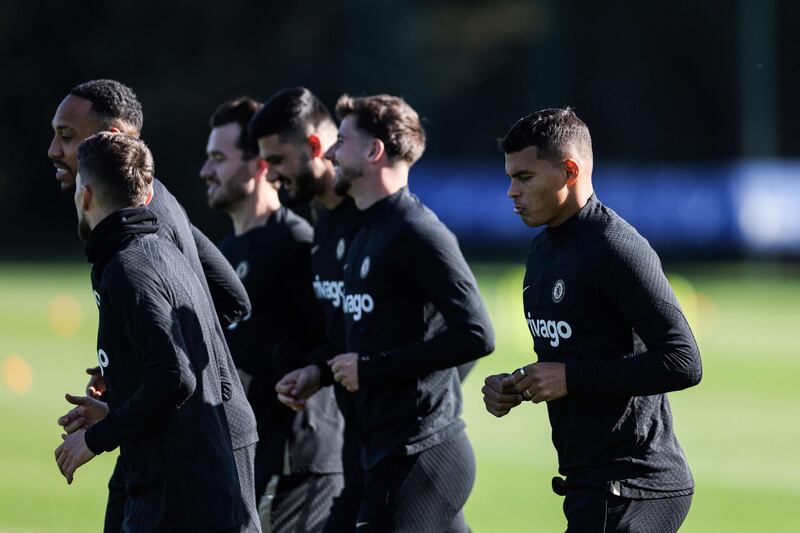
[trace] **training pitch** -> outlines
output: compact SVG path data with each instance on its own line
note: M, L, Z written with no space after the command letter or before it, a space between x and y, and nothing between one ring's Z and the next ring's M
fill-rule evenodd
M800 468L797 457L800 444L800 395L796 391L800 370L800 266L705 264L667 268L668 274L697 337L704 365L704 378L699 387L670 395L676 430L693 471L697 485L692 508L681 532L796 531L795 505L800 499ZM97 313L90 289L87 264L0 264L0 424L0 532L101 531L108 479L115 455L105 453L80 469L69 487L58 471L52 452L61 441L56 419L68 409L62 393L82 394L86 379L82 369L96 365L95 344ZM473 264L497 334L497 351L479 362L464 383L464 416L477 458L477 480L465 512L474 533L552 532L565 530L561 501L548 487L557 469L544 405L525 404L500 420L484 411L480 391L484 375L511 370L533 360L532 343L521 311L521 269L511 264Z

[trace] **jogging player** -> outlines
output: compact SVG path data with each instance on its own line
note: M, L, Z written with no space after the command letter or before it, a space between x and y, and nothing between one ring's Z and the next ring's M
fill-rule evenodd
M564 508L569 532L599 531L676 532L689 511L694 485L684 454L674 434L672 416L666 393L697 385L702 375L700 356L692 333L664 274L659 259L644 237L596 198L592 186L593 153L588 127L569 108L542 110L518 120L499 143L505 154L505 170L511 181L508 193L520 218L529 226L547 226L532 241L526 266L523 293L525 319L533 339L537 360L512 373L487 377L483 390L487 411L500 418L524 400L546 402L561 476L553 479L553 491L565 497Z
M336 141L336 125L326 106L307 88L297 87L278 91L251 120L251 132L258 141L261 155L268 161L271 179L279 181L285 192L285 202L291 206L311 203L315 219L314 236L311 259L311 275L307 281L312 288L324 315L326 342L307 356L308 361L315 363L289 373L277 384L278 398L296 411L304 409L308 398L323 385L334 385L333 375L325 361L344 350L343 298L341 273L345 254L355 221L355 206L350 198L334 191L334 172L332 163L324 158L326 152ZM334 500L324 532L354 532L360 502L363 475L359 457L360 447L352 395L338 384L334 388L336 402L345 420L343 458L344 486Z
M237 531L244 519L239 481L222 400L231 395L233 379L226 363L227 351L206 292L183 255L172 243L157 236L158 226L154 213L142 206L150 190L153 174L153 158L142 140L122 134L103 132L91 137L79 145L75 198L80 236L86 243L86 255L92 266L92 286L99 311L97 354L108 395L108 409L96 408L93 426L67 434L55 453L58 465L70 484L77 468L98 454L121 447L119 459L128 492L123 514L122 531Z
M359 227L346 253L343 270L344 292L345 351L329 361L336 380L354 394L361 429L362 461L365 471L364 489L357 527L359 532L467 532L462 510L474 482L475 470L474 456L460 419L461 391L456 366L492 352L495 337L474 277L464 259L453 234L407 189L409 169L422 156L426 138L417 113L402 99L385 95L355 98L344 95L337 103L336 112L341 121L337 142L332 152L338 184L347 185L359 211Z
M57 108L52 123L54 135L47 153L57 169L56 176L64 191L74 191L77 165L77 146L86 138L100 131L119 132L138 137L142 129L143 117L141 105L133 90L118 81L101 79L85 82L74 87ZM191 224L182 206L158 179L153 179L148 198L148 208L159 217L159 235L173 243L185 256L213 303L220 321L226 325L242 318L250 311L250 305L246 291L228 262L212 242ZM224 403L243 491L242 497L250 520L244 531L259 530L253 486L253 461L257 436L255 419L240 383L234 380L231 398ZM126 490L120 469L116 468L109 485L109 499L106 517L106 531L119 531ZM80 405L59 420L68 432L82 426L86 421L80 417ZM104 383L98 368L89 370L94 373L87 387L87 395L97 397L104 391ZM235 374L235 366L229 354L227 360L231 372Z
M324 342L323 320L309 281L312 228L306 221L281 204L278 195L279 181L267 181L267 163L259 157L257 143L248 136L247 126L260 104L243 96L224 103L211 116L206 160L200 173L207 186L209 207L229 213L234 231L221 242L220 247L247 288L252 304L252 313L225 333L256 416L260 437L256 458L256 490L263 529L275 531L320 531L327 518L332 499L342 488L341 454L343 423L330 390L314 398L302 413L296 413L278 401L275 391L276 382L291 369L304 366L306 355Z

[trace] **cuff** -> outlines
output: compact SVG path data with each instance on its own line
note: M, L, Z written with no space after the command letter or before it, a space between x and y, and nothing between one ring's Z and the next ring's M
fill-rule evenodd
M85 442L90 451L92 451L96 456L106 450L102 444L101 430L99 431L98 425L102 423L102 420L88 429L84 434Z

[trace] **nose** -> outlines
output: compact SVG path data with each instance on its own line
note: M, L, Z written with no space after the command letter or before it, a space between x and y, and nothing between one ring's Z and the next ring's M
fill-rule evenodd
M61 143L57 136L54 136L49 146L48 151L48 157L52 160L59 159L63 159L64 157L62 144Z
M516 198L520 196L520 194L517 188L516 184L513 179L507 191L507 196L510 198Z
M210 158L205 161L200 170L200 177L205 180L213 177L213 172L211 168L211 160Z

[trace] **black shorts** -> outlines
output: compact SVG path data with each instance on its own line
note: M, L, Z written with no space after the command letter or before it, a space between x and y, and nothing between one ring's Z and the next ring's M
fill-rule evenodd
M605 533L609 532L632 533L673 533L677 531L688 514L692 499L692 495L679 496L655 499L632 499L624 498L598 488L574 488L566 494L563 506L568 525L567 533Z
M463 515L462 509L471 491L475 478L475 460L472 448L465 433L461 431L444 442L414 455L389 457L365 472L364 491L357 526L357 533L464 533L468 531Z

